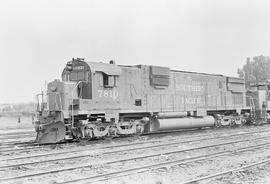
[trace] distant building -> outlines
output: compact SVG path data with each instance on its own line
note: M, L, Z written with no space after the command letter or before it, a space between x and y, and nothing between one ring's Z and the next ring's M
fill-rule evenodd
M13 105L9 104L0 104L0 112L16 112L16 110Z

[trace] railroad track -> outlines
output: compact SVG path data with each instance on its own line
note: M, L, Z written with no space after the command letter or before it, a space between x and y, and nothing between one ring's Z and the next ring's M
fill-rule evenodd
M30 128L24 129L0 129L0 132L4 132L5 133L0 133L0 138L4 136L9 136L26 135L35 133L34 128L33 126L33 129L28 129ZM147 135L160 134L176 133L181 132L195 132L211 130L215 129L217 127L205 127L207 128L197 129L198 128L190 129L181 129L177 130L163 131L159 131L150 133L146 133L141 136ZM220 127L217 129L224 129L229 127ZM250 127L255 127L252 125L250 125ZM260 125L263 126L265 125Z
M220 127L216 129L215 127L209 127L211 128L195 129L184 129L180 130L164 131L159 131L148 134L144 134L140 136L142 137L147 136L165 135L165 136L169 134L176 134L180 133L182 134L186 134L190 135L192 133L196 134L201 133L205 133L209 131L221 131L224 129L228 129L228 127ZM28 138L35 138L36 135L33 133L35 133L32 129L31 131L23 132L18 132L6 133L0 134L0 140L9 139L9 137L12 138L16 138L16 139L21 137L24 138L24 135L32 135ZM29 147L28 143L32 143L31 141L26 142L18 141L8 141L1 144L5 146L10 145L11 148L15 143L18 147L18 145L25 146L25 142ZM253 128L258 126L249 126L248 128L246 127L242 127L240 128L245 128L247 129L251 127ZM237 129L240 127L229 127L233 129ZM259 125L262 126L269 126L266 124L262 124L264 125ZM33 146L39 145L43 145L41 144L36 144ZM22 134L22 136L18 137L18 136ZM8 136L8 138L4 138L7 136ZM1 150L1 146L0 144L0 148Z
M173 154L180 153L188 152L192 151L196 151L200 149L212 148L220 146L229 145L244 142L257 140L262 139L269 138L270 136L264 136L259 138L251 139L247 139L234 141L224 142L226 143L213 144L205 146L190 148L171 151L164 152L160 153L147 155L125 159L120 159L112 161L107 162L97 163L96 164L102 165L106 164L110 164L129 161L148 158L163 155ZM51 171L42 172L31 174L5 178L0 178L0 181L7 181L21 179L31 177L39 176L61 172L73 170L80 169L87 167L93 167L93 164L87 164L85 165L75 166L62 169L50 170ZM251 149L257 148L268 145L270 145L270 144L269 140L268 142L254 146L245 147L240 149L244 149L253 148ZM155 147L158 147L158 145L151 146L153 147L147 146L138 148L134 148L129 150L125 150L125 151L129 151L141 149L151 149ZM2 169L9 167L13 167L24 166L27 164L23 164L17 165L19 164L15 165L11 165L3 166L0 168ZM225 151L224 153L223 149L222 151L214 154L209 154L212 155L221 155L225 153L231 153L233 151ZM100 153L101 154L109 154L114 153L117 151L108 151L110 152ZM117 152L123 152L123 150L118 150ZM51 162L54 161L58 161L56 160L51 160ZM102 176L98 175L99 179ZM173 163L176 161L173 161L169 163ZM153 167L153 164L150 166ZM161 146L165 146L165 143L164 145ZM144 168L139 168L141 169L145 168L143 167ZM183 161L183 159L180 160ZM157 165L160 166L160 164ZM206 156L205 154L204 157ZM200 158L202 157L197 157ZM27 163L30 164L32 163Z
M6 141L1 142L0 146L0 150L3 148L1 147L9 148L13 148L15 146L28 146L26 145L31 146L35 146L39 144L35 144L34 141L35 140L31 140L27 139L29 140L12 141L4 142Z
M124 176L139 173L137 172L147 171L147 169L156 169L164 167L171 167L177 165L191 163L218 157L252 150L256 149L263 148L270 145L270 141L255 145L242 147L235 150L221 151L209 154L209 153L182 159L174 160L151 164L147 164L142 166L134 167L126 169L121 169L116 171L110 172L103 174L97 174L90 177L86 177L65 182L56 182L59 183L69 183L80 182L84 181L91 182L101 181ZM233 141L229 142L204 146L186 149L171 151L164 152L160 153L134 157L123 159L118 159L111 161L101 163L97 163L94 165L105 165L123 162L133 161L136 160L159 156L169 154L173 154L183 152L192 151L196 151L200 149L221 146L225 145L238 143L240 141ZM91 165L87 165L81 166L71 167L63 169L58 169L45 172L35 173L34 174L22 175L14 177L0 178L0 182L12 181L25 178L34 177L40 176L48 174L55 174L53 173L68 171L77 169L81 169L87 167L95 167L92 163ZM255 140L253 139L248 139L246 141Z
M0 128L0 132L4 132L5 133L0 133L0 136L15 135L27 134L35 132L34 131L34 127L33 129L29 129L29 128L27 129L3 129L5 130L1 129Z
M34 143L34 139L36 137L31 137L33 138L33 140L27 141L14 141L4 142L0 143L0 151L4 153L4 152L15 151L23 151L27 152L30 150L38 149L43 148L49 145L49 146L54 145L66 145L66 143L69 147L70 142L63 142L58 143L54 144L43 144L41 145L37 143ZM192 135L193 133L195 134L202 133L206 133L210 131L219 131L217 132L215 133L217 134L224 129L228 129L228 127L219 127L218 129L212 128L197 129L181 130L176 130L168 132L167 131L163 131L150 134L146 134L142 135L142 137L145 136L153 136L151 137L158 135L163 135L167 136L169 133L169 135L174 134L178 135L180 133L186 135L184 134ZM240 128L238 130L238 127L229 127L231 128L238 131ZM250 126L248 127L240 127L242 128L249 129L250 129ZM27 134L30 132L20 132L23 134ZM259 126L251 126L254 129ZM259 125L262 126L269 126L266 124L262 124L264 125ZM72 143L75 143L79 141L77 141L72 141ZM22 148L17 148L19 147L24 147ZM13 147L16 146L16 148ZM79 145L74 145L77 146Z
M213 130L214 128L210 127L212 128L196 129L187 129L168 131L160 131L147 134L140 135L142 136L140 137L149 136L161 135L176 134L181 133L185 134L195 133L205 132L209 130ZM6 149L9 144L11 148L12 146L13 148L14 143L17 147L18 145L23 146L32 146L28 144L30 143L34 143L32 141L28 142L16 141L7 141L2 143ZM18 136L14 133L12 133L12 134L10 137L1 139L5 136L0 134L0 135L0 140L2 139L2 140L12 138L24 138L23 136L21 137L15 137ZM28 138L35 138L36 135L32 133L24 132L19 134L31 135L32 136ZM35 143L37 144L33 144L33 146L37 146L40 145L42 146L47 145L45 144L41 144ZM0 144L0 151L2 146ZM48 145L52 145L53 144L46 144ZM54 144L58 144L60 143L56 143Z
M8 161L20 160L25 159L29 159L48 156L64 155L72 153L76 153L77 154L74 156L67 157L64 159L52 159L55 161L63 160L68 159L72 159L80 157L85 157L89 156L89 152L83 155L78 155L77 153L81 152L82 151L100 151L112 149L122 147L129 147L141 145L152 144L162 142L166 142L161 144L144 146L141 148L132 148L123 150L123 149L118 150L114 151L110 151L109 153L116 153L127 150L133 150L163 146L175 145L187 143L209 140L217 140L226 138L230 137L234 137L246 135L250 135L260 133L270 132L270 130L265 130L263 131L247 132L239 134L239 133L235 134L221 135L210 137L207 135L202 138L200 135L198 139L187 140L181 141L176 141L172 142L173 140L174 139L162 140L156 140L143 142L129 143L119 144L117 145L103 146L95 148L91 145L86 146L82 147L84 148L71 150L48 153L37 154L33 155L21 156L10 158L5 159L0 159L1 162ZM42 163L51 161L53 161L47 158L44 162L39 160L35 162L36 161L30 160L32 161L28 164L38 163ZM0 166L0 168L2 167L4 166Z
M56 145L56 146L61 144L62 145L66 145L70 147L74 145L70 145L70 143L63 143L65 142L55 144L41 145L32 141L28 142L12 141L14 142L3 144L0 146L0 150L3 155L3 153L19 151L22 152L26 152L38 150L42 148L42 149L48 147L46 146ZM205 130L207 134L208 135L190 135L186 138L195 137L209 137L213 135L220 135L220 132L216 132L212 133L211 134L207 133L207 130ZM259 130L260 131L254 131L254 133L258 132L258 133L262 132L266 132L270 130L270 129L267 129L263 131ZM81 143L76 144L76 142L72 142L75 143L74 146L77 146L81 144ZM237 131L239 130L237 129L233 129ZM152 136L156 136L154 135L149 135ZM16 146L14 149L14 145ZM157 142L155 141L154 141L152 142ZM131 144L130 142L129 144ZM50 149L49 151L51 151ZM248 132L247 133L248 135ZM18 148L19 147L21 148Z
M36 135L36 134L32 132L32 133L27 134L29 133L17 135L12 135L2 136L4 135L0 136L0 140L13 139L19 139L20 138L31 137L29 138L37 136Z
M149 171L149 169L154 170L152 169L157 169L166 167L167 168L183 164L186 164L198 162L224 156L237 154L242 152L251 151L255 149L265 148L265 147L270 145L270 142L266 143L252 146L248 146L232 151L223 151L210 154L204 154L197 156L181 159L153 164L146 165L137 167L115 171L103 174L98 174L88 177L66 181L61 182L57 182L58 184L81 183L83 182L92 183L100 181L104 181L129 175L145 172ZM182 183L183 184L191 184L204 180L227 174L231 172L262 164L270 163L270 159L266 159L266 160L259 161L242 167L240 167L222 172L220 172L210 175L192 180L187 181Z
M0 151L2 147L3 148L5 149L8 148L12 148L15 146L26 147L30 146L28 147L34 146L32 147L41 146L51 145L56 144L54 145L60 144L64 144L64 142L62 143L45 144L41 144L35 143L32 141L23 142L21 141L5 141L7 142L2 142L0 145ZM192 129L188 129L190 130L176 130L168 132L168 131L157 132L149 134L145 134L141 135L141 137L146 136L156 135L160 135L165 134L165 135L169 134L182 133L193 132L193 133L197 132L198 134L198 130ZM6 136L0 134L0 140L11 139L26 138L23 136L19 136L19 138L16 134L15 136L12 132L12 135L7 137L4 137ZM32 136L28 138L35 138L36 135L32 133L22 133L20 134L26 135L30 135ZM205 128L203 131L207 131ZM79 142L77 141L71 141L74 142ZM11 150L13 149L9 150L7 151L13 151ZM21 151L24 149L21 149L20 150ZM3 150L1 151L5 151L7 150ZM19 150L20 149L16 149L17 150ZM71 142L66 142L69 143ZM28 150L27 148L26 151ZM29 149L31 149L30 147Z
M1 143L0 144L0 151L3 146L5 147L9 146L11 148L15 146L23 145L21 146L23 146L30 143L32 144L35 139L35 137L18 137L17 139L15 138L9 139L11 140L5 141L8 139L0 139Z
M202 177L201 177L194 179L186 181L180 184L193 184L197 182L210 179L215 178L228 174L238 171L247 169L253 167L261 165L264 165L270 163L270 159L266 159L256 162L254 162L250 164L243 166L232 169L227 170L225 171L219 172Z
M15 144L23 144L23 142L21 142L26 140L17 140L19 139L35 138L35 135L33 131L28 131L30 132L22 132L12 133L8 133L0 134L1 145L0 148L3 146L5 146L5 147L9 145L11 145L11 146ZM11 140L12 141L7 141L7 140ZM14 140L15 138L16 140Z

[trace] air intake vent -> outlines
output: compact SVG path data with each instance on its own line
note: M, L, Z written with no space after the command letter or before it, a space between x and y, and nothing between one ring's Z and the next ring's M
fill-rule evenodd
M163 67L151 66L150 69L150 82L152 86L169 86L170 72L169 68Z

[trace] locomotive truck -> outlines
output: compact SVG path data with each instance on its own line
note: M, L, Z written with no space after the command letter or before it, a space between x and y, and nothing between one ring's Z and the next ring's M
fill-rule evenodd
M246 105L246 96L245 83L244 79L220 75L173 70L167 67L142 65L129 66L117 65L112 60L108 63L96 62L87 62L81 58L73 59L67 62L63 70L61 80L55 80L48 83L46 91L37 95L37 120L35 123L37 134L36 142L41 143L52 143L69 140L80 139L94 139L109 136L116 136L148 133L165 130L170 130L188 128L198 128L216 126L242 124L247 122L252 108Z

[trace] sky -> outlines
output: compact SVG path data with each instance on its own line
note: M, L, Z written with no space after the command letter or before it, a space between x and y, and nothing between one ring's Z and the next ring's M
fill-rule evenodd
M153 0L13 0L1 0L0 6L0 103L13 103L34 101L34 96L44 88L45 81L49 82L60 77L67 61L79 57L84 58L88 61L105 62L115 60L116 64L127 65L135 65L140 64L166 66L172 69L208 73L221 74L231 76L237 76L237 68L241 68L246 63L246 58L261 55L270 56L270 1L266 0Z

